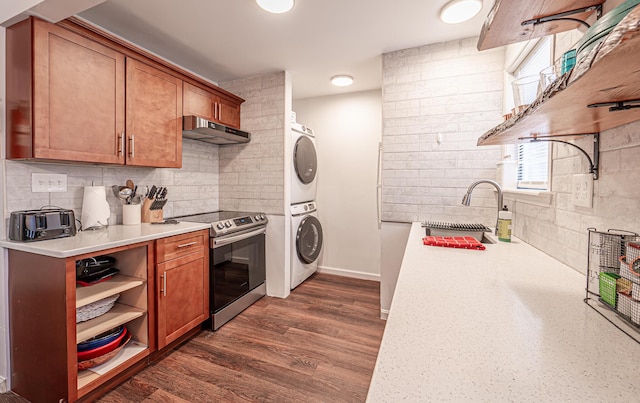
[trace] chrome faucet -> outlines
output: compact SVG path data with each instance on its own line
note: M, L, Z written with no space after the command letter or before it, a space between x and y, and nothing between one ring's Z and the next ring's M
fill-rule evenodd
M466 193L463 197L462 201L462 205L469 206L471 201L471 194L476 186L482 183L487 183L493 185L497 189L498 195L498 215L495 228L495 234L497 235L498 228L499 214L502 208L503 204L503 196L501 186L496 182L492 180L479 180L470 185Z

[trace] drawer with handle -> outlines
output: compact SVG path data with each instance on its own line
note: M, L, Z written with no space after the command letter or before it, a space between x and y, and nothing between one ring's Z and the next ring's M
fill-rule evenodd
M157 240L156 243L156 261L159 263L174 259L198 251L207 246L209 237L209 230L203 230L201 231L178 235Z

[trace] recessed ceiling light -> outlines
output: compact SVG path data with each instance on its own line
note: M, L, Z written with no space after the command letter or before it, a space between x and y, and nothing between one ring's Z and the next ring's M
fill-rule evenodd
M482 0L452 0L443 7L440 12L440 19L444 22L450 24L457 24L469 20L478 14L482 8Z
M256 0L256 3L263 9L269 12L277 14L289 12L293 8L294 4L294 0Z
M333 85L342 87L351 85L353 82L353 77L348 75L337 75L331 78L331 82Z

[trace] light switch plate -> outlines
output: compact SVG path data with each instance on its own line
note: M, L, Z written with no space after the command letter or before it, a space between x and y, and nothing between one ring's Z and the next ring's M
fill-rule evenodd
M593 202L593 174L577 174L572 176L572 204L577 207L583 207L592 208Z
M54 174L32 173L32 192L36 193L39 192L67 192L67 174Z

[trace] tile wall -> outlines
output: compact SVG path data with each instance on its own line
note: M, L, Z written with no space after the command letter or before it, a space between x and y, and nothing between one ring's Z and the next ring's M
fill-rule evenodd
M594 181L593 208L573 206L571 180L573 175L588 173L588 164L586 159L576 150L568 146L554 144L552 167L552 197L550 203L540 203L530 199L516 198L514 208L514 233L518 237L566 264L581 272L586 273L588 245L588 235L587 228L592 227L602 231L609 229L621 229L640 233L640 187L634 186L640 174L640 121L601 133L600 178ZM590 137L577 142L591 155L592 146Z
M27 162L5 161L6 189L6 212L28 209L38 209L44 206L55 206L73 209L77 218L81 218L83 186L102 185L107 187L107 200L111 208L110 224L120 224L122 220L121 202L113 195L110 186L117 184L123 185L127 179L131 179L141 187L154 185L167 187L169 200L164 209L164 216L167 217L207 211L219 210L218 198L219 194L218 173L219 147L202 142L191 140L183 140L183 165L182 169L146 168L119 166L101 166L72 164L50 164ZM31 189L32 173L51 173L67 175L67 192L53 193L33 193Z
M260 76L221 83L221 87L245 99L241 111L241 128L252 133L251 143L221 147L219 164L220 184L220 208L227 210L254 211L263 211L269 214L284 215L284 160L285 146L284 142L285 124L285 71L273 74Z
M479 186L473 195L471 207L460 207L462 197L471 183L480 178L495 179L496 162L500 160L500 147L476 147L478 136L501 121L504 57L503 49L480 52L476 50L477 37L418 47L389 53L383 55L383 190L382 219L388 221L409 222L427 220L449 220L459 222L478 222L495 225L497 205L495 196L489 185Z

